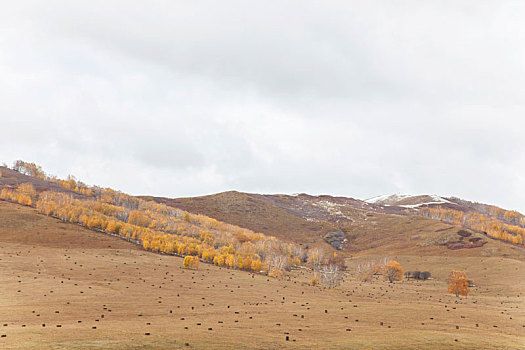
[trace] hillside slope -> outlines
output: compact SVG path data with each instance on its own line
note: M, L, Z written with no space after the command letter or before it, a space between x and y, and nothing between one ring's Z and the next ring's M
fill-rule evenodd
M66 193L76 198L85 198L87 197L72 190L59 185L59 184L44 180L36 177L23 174L17 171L15 171L7 167L0 166L0 188L15 188L19 185L25 183L30 183L34 187L37 192L51 191L55 192Z
M407 281L391 284L378 278L364 284L355 278L354 259L348 260L349 270L341 286L331 290L309 285L311 274L303 270L292 271L286 280L203 264L196 270L182 269L182 258L145 251L133 243L40 214L32 208L0 200L0 255L2 292L0 296L0 346L4 349L81 349L90 348L113 349L160 348L183 349L291 349L295 348L352 349L445 349L521 349L525 344L522 328L525 324L523 292L525 280L520 272L525 268L524 262L503 258L422 258L417 255L396 257L406 269L428 268L436 278L427 282ZM463 268L480 285L465 299L446 294L446 277L451 268Z
M458 199L424 195L414 196L402 195L380 196L364 201L351 198L327 196L313 196L305 194L289 195L268 195L244 193L231 191L202 197L171 199L167 198L141 197L197 214L201 214L220 221L279 238L306 248L314 246L340 250L352 254L392 251L412 251L424 254L435 254L475 256L505 255L518 257L523 255L523 238L525 234L525 216L513 211L507 211L497 207ZM89 187L75 180L61 180L47 176L39 166L19 161L19 172L0 166L0 188L16 190L20 184L30 183L38 194L47 191L65 194L83 200L102 199L100 194L108 191L99 187ZM506 241L514 244L498 245L493 238ZM202 220L214 225L208 218L194 218L195 222ZM109 190L110 196L121 196L117 192ZM449 249L462 251L452 253Z
M525 252L523 248L496 241L485 235L460 226L420 216L418 210L429 206L428 201L434 202L430 206L440 204L436 196L422 196L397 198L394 205L370 203L350 198L326 196L311 196L306 194L290 195L270 195L254 194L231 191L207 196L174 199L151 197L146 198L191 212L206 215L216 219L297 243L329 247L328 242L335 248L351 254L362 254L408 252L430 255L473 256L503 256L524 257ZM446 246L464 242L469 248L471 241L482 242L482 246L469 249L451 250ZM466 205L462 206L443 198L447 205L470 210Z

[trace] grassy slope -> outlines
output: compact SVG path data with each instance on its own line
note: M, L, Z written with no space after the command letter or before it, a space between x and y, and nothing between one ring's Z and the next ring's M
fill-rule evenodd
M41 192L51 190L51 191L68 193L76 197L82 198L85 197L79 194L53 183L29 176L24 175L20 173L10 169L6 167L0 166L0 171L2 175L0 178L0 187L15 187L22 183L31 183L37 192Z
M231 191L213 195L200 197L171 199L167 198L143 197L148 199L152 199L187 211L212 217L222 221L281 238L285 240L307 244L315 244L327 246L319 234L337 230L337 225L329 222L316 222L308 221L270 203L259 196L235 191Z
M488 242L484 247L480 248L452 251L442 246L443 243L454 242L460 238L457 234L461 227L448 224L414 215L405 215L383 212L377 207L362 208L350 201L351 205L337 207L349 220L327 218L309 221L300 215L313 207L297 210L290 202L294 200L293 196L279 195L266 196L232 191L208 196L176 199L145 197L195 213L203 214L236 225L298 243L312 244L330 248L323 240L321 236L331 231L342 230L348 240L343 249L349 255L372 254L386 256L401 254L411 254L449 256L504 256L525 259L525 249L497 241L485 236L472 232L473 237L479 237ZM337 202L339 198L329 197L321 199Z
M461 227L447 224L418 216L403 216L379 214L375 213L363 219L356 219L354 223L346 227L347 237L352 238L349 251L353 255L370 255L392 256L401 254L449 257L506 257L525 260L525 249L511 244L505 243L471 231L472 237L479 237L488 243L482 247L470 249L452 250L446 248L441 243L457 241L460 237L457 232L465 229Z
M181 270L181 259L143 251L130 243L37 214L34 209L0 201L0 282L2 286L0 297L0 318L2 322L0 344L2 348L80 349L91 348L297 348L343 348L510 349L525 348L524 279L525 264L521 261L505 258L440 257L408 255L398 257L406 268L426 267L438 278L424 283L409 281L391 284L378 280L368 283L358 283L350 273L340 287L330 290L305 285L312 275L303 271L294 271L288 280L279 280L203 264L198 271ZM466 299L444 294L447 270L457 267L464 268L483 283ZM368 257L358 256L348 261L349 265ZM285 341L286 332L296 342Z
M324 218L320 209L320 218L313 220L300 216L316 206L298 209L291 202L294 196L280 195L260 195L231 191L207 196L171 199L167 198L143 197L192 212L206 215L216 219L287 240L300 243L325 245L321 236L333 231L341 230L353 237L362 233L364 228L374 233L371 237L376 237L376 227L367 224L368 217L366 211L350 206L346 206L341 209L346 216L352 219L353 223L348 220L341 220L331 217ZM388 218L391 222L400 223L411 222L406 216L385 214L381 218ZM355 250L362 249L361 241L347 246L349 250ZM432 227L441 228L445 225L428 220ZM311 197L326 200L336 200L336 197L325 197Z

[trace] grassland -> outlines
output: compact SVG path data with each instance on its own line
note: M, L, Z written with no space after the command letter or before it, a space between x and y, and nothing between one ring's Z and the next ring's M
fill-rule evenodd
M202 264L197 271L182 269L181 258L146 252L130 243L41 215L31 208L0 201L0 282L2 286L0 297L0 347L8 349L38 348L42 349L135 348L264 348L271 349L294 348L345 349L351 348L476 349L525 349L525 263L519 258L498 256L448 256L407 254L400 250L396 257L406 269L425 269L431 271L435 279L426 282L406 281L390 284L378 278L368 283L358 282L353 274L353 265L372 256L364 254L348 257L349 272L340 286L332 290L308 285L312 273L305 270L296 270L283 280ZM467 299L446 294L446 277L451 268L464 269L477 284Z
M320 236L328 232L339 229L337 225L328 221L309 221L269 202L266 197L233 191L201 197L181 198L176 199L153 197L144 197L145 199L152 200L195 213L203 214L221 221L251 229L255 232L259 232L293 242L308 244L327 245Z

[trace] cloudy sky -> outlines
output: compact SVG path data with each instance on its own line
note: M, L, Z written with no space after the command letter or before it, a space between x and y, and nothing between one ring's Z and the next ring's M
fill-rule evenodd
M0 14L0 162L12 163L16 158L38 163L48 172L63 177L72 173L86 183L112 187L133 194L149 194L173 197L199 195L235 189L247 192L332 194L363 198L392 193L451 195L525 211L525 21L525 3L521 1L205 1L20 1L3 4Z

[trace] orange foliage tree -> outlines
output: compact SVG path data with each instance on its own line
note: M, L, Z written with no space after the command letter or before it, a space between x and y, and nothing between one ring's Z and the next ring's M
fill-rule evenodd
M383 272L384 278L388 280L391 284L394 281L401 281L403 278L403 270L399 263L396 261L390 261L385 264L383 268Z
M467 296L469 292L469 286L468 279L464 271L460 271L452 270L449 276L449 281L448 292L457 295L455 296L462 295Z

